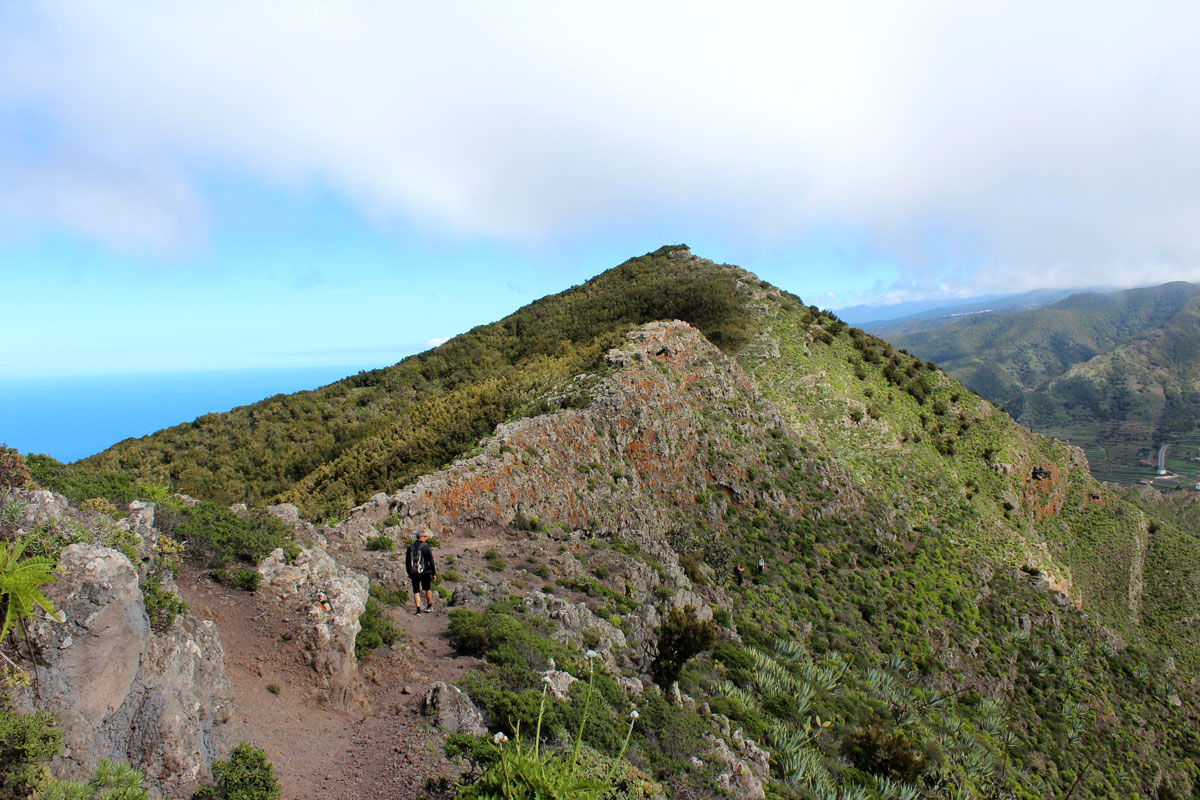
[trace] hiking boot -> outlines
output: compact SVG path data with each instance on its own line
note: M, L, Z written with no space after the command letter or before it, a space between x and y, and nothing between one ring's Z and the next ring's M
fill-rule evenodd
M419 608L415 610L415 615L419 615L418 616L422 614L422 610Z
M425 611L425 613L430 614L434 612L434 610L432 606L426 606Z

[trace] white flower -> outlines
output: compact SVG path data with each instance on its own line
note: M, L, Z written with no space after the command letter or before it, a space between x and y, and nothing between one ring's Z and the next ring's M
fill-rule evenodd
M586 658L591 659L599 659L600 657L599 653L593 649L589 649L585 654Z
M635 720L639 718L640 716L639 712L635 709L632 709L629 714L630 718Z
M553 684L553 679L549 674L545 674L542 678L542 682L548 685Z
M494 743L497 745L501 745L508 741L508 737L502 732L496 732L492 738Z

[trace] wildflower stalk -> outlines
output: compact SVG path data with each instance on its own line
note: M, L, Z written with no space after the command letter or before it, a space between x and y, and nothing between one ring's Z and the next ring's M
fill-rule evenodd
M584 711L580 721L573 752L570 770L570 774L574 776L577 762L582 740L583 729L590 709L590 701L592 697L594 682L594 660L599 657L594 650L588 650L587 655L589 670L589 679Z
M548 674L542 678L544 683L535 732L535 741L534 758L538 760L540 749L540 732L542 724L547 695L550 685L551 680Z
M640 716L636 708L630 711L629 718L629 724L625 738L623 742L622 747L616 758L613 762L605 782L611 785L617 767L620 763L629 744L635 721Z

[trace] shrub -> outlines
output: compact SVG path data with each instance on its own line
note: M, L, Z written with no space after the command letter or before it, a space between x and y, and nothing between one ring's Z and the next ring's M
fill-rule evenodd
M256 591L261 580L262 576L257 570L242 568L237 568L230 571L231 585L235 588L241 589L250 592Z
M365 658L376 649L385 645L389 646L398 640L402 632L386 615L381 604L374 597L369 597L364 611L360 618L360 629L355 641L355 657L361 660Z
M212 769L217 783L213 786L203 787L193 795L193 800L281 800L281 790L274 774L273 768L263 750L246 742L242 742L231 752L229 760L213 762Z
M394 540L385 535L378 535L369 538L366 544L366 548L371 551L390 551L395 549L396 544Z
M124 763L103 759L97 765L90 779L85 783L81 784L70 781L52 781L39 790L36 796L39 800L146 800L149 792L142 786L144 778L143 773Z
M543 523L536 517L526 517L522 512L518 511L513 522L512 527L518 530L532 532L540 532L543 528Z
M701 568L702 560L700 553L692 553L680 559L680 564L688 578L696 585L701 586L706 584L706 580Z
M80 504L81 510L92 511L116 519L122 516L113 503L105 498L96 497L83 500Z
M148 576L143 580L141 585L146 613L153 629L160 632L169 628L179 614L184 613L187 609L187 603L163 586L161 580L156 576Z
M30 470L25 460L17 450L0 444L0 488L24 488L31 479Z
M48 711L31 714L21 714L10 710L8 697L0 694L0 796L7 798L22 798L30 796L37 785L43 781L48 772L44 762L58 754L62 735L53 725L54 718Z
M389 589L377 583L371 583L369 587L369 596L376 599L384 605L394 607L403 605L408 602L408 597L407 590L403 588L399 589Z
M175 533L182 538L203 544L214 552L217 563L226 564L239 560L256 563L277 548L292 540L292 533L280 520L260 510L253 510L243 519L234 514L228 507L205 501L185 511Z
M716 630L711 620L701 621L696 617L696 609L690 605L682 609L673 607L659 629L658 651L651 668L656 683L665 689L672 685L678 678L686 662L696 655L712 646L715 640Z
M911 738L912 734L900 728L891 727L875 714L870 714L863 724L852 731L844 743L845 756L859 769L876 775L885 776L907 782L914 782L936 765L942 759L932 743L924 747Z

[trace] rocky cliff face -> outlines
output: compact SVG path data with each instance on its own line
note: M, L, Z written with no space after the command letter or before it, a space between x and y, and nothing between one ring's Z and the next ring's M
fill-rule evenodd
M34 685L17 693L18 707L52 711L64 736L62 752L52 767L58 777L84 779L102 758L124 761L145 772L148 787L167 796L189 796L201 779L211 778L210 763L226 755L235 738L230 691L220 639L213 623L184 614L163 631L152 630L137 569L121 551L93 544L71 544L59 556L59 578L45 591L59 612L57 621L40 614L31 627L30 639ZM30 493L23 522L39 524L72 521L80 527L88 517L71 509L65 499L47 492ZM122 527L139 535L139 547L146 547L153 528L153 506L138 503Z

